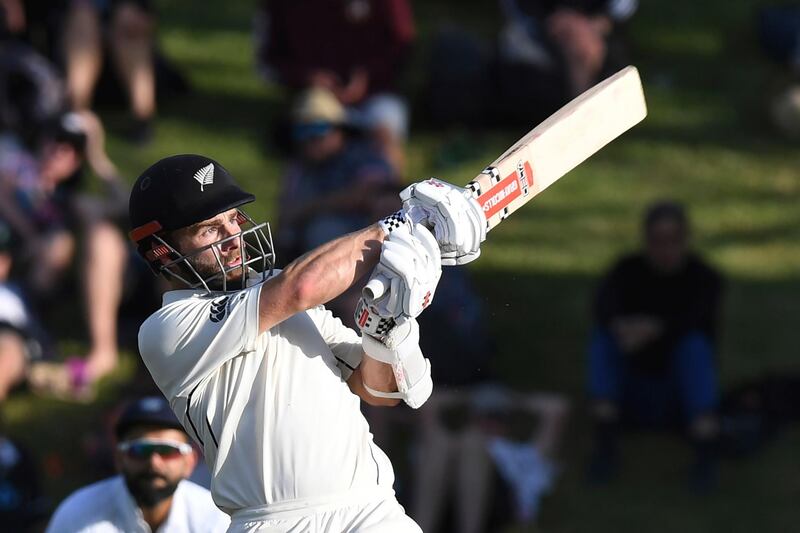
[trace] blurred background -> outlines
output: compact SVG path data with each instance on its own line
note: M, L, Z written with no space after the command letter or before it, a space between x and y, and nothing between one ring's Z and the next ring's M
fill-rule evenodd
M2 0L0 54L0 259L0 445L19 450L24 462L0 453L0 512L36 531L68 493L113 473L111 428L122 401L156 391L134 347L138 324L159 304L157 283L127 243L127 189L143 169L167 154L198 153L217 159L258 199L247 213L272 223L281 267L303 250L392 212L402 185L432 176L463 186L526 131L584 89L629 63L639 67L650 112L645 121L584 163L491 233L477 262L446 273L421 333L432 361L437 394L423 412L366 413L379 443L396 465L398 498L427 531L791 531L797 528L800 490L800 369L796 349L800 308L800 154L800 7L753 0L572 2L519 0L469 2L364 0L91 2ZM349 321L352 300L346 295L332 306Z

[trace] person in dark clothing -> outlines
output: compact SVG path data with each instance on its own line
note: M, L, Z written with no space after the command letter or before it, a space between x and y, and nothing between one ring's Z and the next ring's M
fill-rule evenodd
M321 86L333 92L344 105L358 104L370 95L383 92L395 92L398 70L406 58L414 35L414 29L410 6L405 0L379 2L364 0L319 1L314 0L290 1L271 0L263 2L263 14L269 22L269 29L260 42L259 59L263 68L269 68L272 75L291 88L302 89L312 86Z
M407 105L398 88L399 77L409 56L415 35L411 6L407 0L264 0L257 15L257 49L259 68L264 77L296 91L312 87L327 89L345 106L352 119L371 132L396 170L401 170L404 164L403 147L408 128L408 112Z
M278 245L285 257L295 258L304 250L318 246L339 235L355 231L365 219L370 221L376 200L386 188L399 189L399 179L388 161L370 139L366 139L347 122L346 110L331 92L321 88L314 88L302 93L293 106L291 131L294 147L294 155L287 165L281 180ZM353 311L361 295L360 286L354 286L329 303L329 307L346 325L356 327ZM397 200L397 190L392 197Z
M0 430L0 523L4 531L11 531L24 533L40 531L47 517L48 507L43 491L39 469L28 449L19 442L7 436Z
M648 208L644 221L644 251L625 256L615 265L601 283L594 305L595 324L588 350L589 392L597 425L596 449L590 467L590 476L596 481L606 481L614 472L617 462L616 432L621 420L640 426L662 425L674 421L685 422L697 452L697 460L692 471L692 481L704 488L714 480L713 446L718 430L716 411L718 400L716 346L716 329L723 283L720 275L689 249L689 224L683 206L670 202L659 202Z
M568 101L626 64L624 40L621 36L623 26L637 9L638 0L499 0L505 23L498 40L497 81L502 97L499 101L501 114L529 118L543 119Z

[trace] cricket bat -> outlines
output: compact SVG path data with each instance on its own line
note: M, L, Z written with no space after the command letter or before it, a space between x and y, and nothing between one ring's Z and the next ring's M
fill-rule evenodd
M525 135L488 166L465 187L473 194L483 211L489 231L574 168L619 136L644 119L647 113L646 104L638 71L634 66L628 66L575 98ZM379 298L389 288L381 275L372 278L363 289L364 296L372 300Z
M645 118L647 110L638 70L634 66L629 66L589 89L564 106L520 139L466 185L480 204L487 221L487 229L491 230L511 214L610 142Z

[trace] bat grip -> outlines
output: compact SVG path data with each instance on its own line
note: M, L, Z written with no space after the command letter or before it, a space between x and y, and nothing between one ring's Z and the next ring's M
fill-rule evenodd
M378 274L369 280L362 290L362 296L367 300L375 301L385 294L389 287L389 280L384 275Z

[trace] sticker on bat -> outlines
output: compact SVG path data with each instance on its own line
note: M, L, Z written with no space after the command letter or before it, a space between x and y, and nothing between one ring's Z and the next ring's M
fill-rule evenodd
M523 197L527 196L529 192L528 177L526 174L526 163L521 160L519 160L517 164L517 170L518 178L521 188Z
M527 196L533 183L533 173L529 162L520 160L515 171L505 177L483 194L478 197L478 201L484 212L485 217L488 219L506 207L514 200L522 195Z

